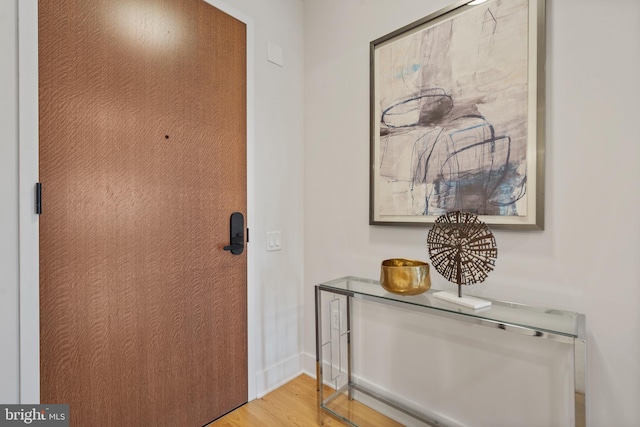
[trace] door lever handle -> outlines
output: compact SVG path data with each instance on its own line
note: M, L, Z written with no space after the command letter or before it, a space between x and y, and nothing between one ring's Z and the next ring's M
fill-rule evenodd
M244 218L242 213L238 212L234 212L230 218L230 244L222 248L226 251L230 251L234 255L239 255L243 253L245 245L244 242Z
M233 245L224 246L224 248L223 249L227 251L232 251L232 253L236 253L233 251L238 251L238 250L242 251L244 249L244 245L242 244L231 244Z

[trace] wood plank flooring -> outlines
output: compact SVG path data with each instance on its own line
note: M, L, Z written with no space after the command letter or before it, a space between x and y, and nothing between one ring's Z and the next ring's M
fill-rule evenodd
M248 403L208 425L207 427L295 427L320 426L317 419L317 399L315 379L305 375L301 375L288 383L261 398ZM340 397L330 405L334 407L340 407L340 412L346 414L360 426L377 427L398 427L402 425L355 401L350 401L345 398ZM324 419L324 427L334 427L348 425L326 415ZM576 405L584 412L584 395L576 394ZM584 418L580 416L576 425L582 426L586 425ZM333 390L325 387L325 396Z
M290 382L259 399L250 402L208 425L207 427L295 427L320 426L317 417L317 399L315 379L305 375L301 375ZM345 400L333 402L332 406L340 405L342 408L341 412L349 414L360 426L381 427L398 427L402 425L355 401ZM324 416L324 426L342 426L348 425L328 416ZM332 391L326 387L327 392Z

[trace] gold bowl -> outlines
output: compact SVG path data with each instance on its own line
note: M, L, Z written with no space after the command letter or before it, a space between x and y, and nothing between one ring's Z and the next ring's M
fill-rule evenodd
M425 262L398 258L383 260L381 267L380 283L383 288L389 292L404 295L415 295L420 294L428 290L431 285L429 270L429 265Z

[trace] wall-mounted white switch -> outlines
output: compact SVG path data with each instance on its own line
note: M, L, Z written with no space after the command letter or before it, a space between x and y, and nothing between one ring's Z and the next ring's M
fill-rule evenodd
M267 251L278 251L282 249L282 242L281 231L273 231L271 232L267 232Z
M284 65L283 58L283 51L282 47L271 42L268 42L267 51L267 60L272 63L281 67L285 66Z

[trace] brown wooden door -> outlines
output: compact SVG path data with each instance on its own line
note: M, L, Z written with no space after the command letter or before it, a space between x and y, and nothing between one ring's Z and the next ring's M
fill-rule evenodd
M246 25L201 0L39 0L40 177L43 187L43 210L40 220L41 402L70 404L72 426L201 426L247 401L246 252L235 256L222 248L229 243L229 217L235 210L246 214Z

